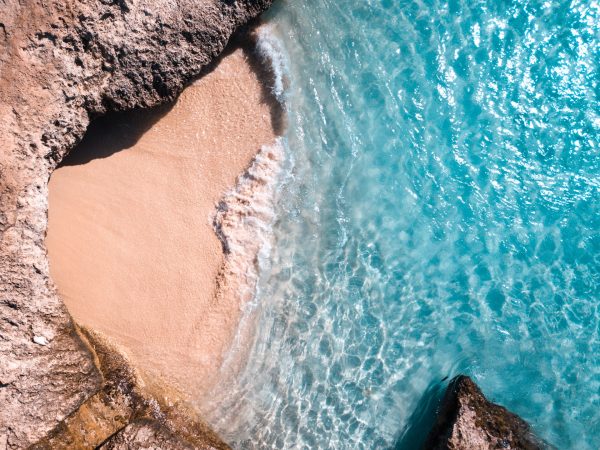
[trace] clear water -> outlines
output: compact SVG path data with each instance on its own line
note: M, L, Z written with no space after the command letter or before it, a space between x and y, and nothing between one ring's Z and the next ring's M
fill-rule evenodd
M541 438L562 449L600 449L600 86L600 4L596 1L497 1L302 0L278 2L268 19L287 61L289 124L287 135L290 168L279 195L272 259L263 266L255 310L257 333L246 368L220 398L214 425L236 448L323 449L417 448L430 419L429 412L446 379L462 372L472 376L488 396L527 419Z

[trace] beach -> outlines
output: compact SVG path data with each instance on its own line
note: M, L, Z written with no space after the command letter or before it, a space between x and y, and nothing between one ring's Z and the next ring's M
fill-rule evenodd
M49 221L47 241L51 275L64 302L78 324L102 333L121 349L150 385L166 385L189 399L200 399L218 379L221 364L234 338L247 292L255 277L251 268L240 269L238 264L255 264L256 254L228 263L224 248L232 259L237 254L226 246L227 236L217 236L214 225L218 206L225 233L232 228L226 200L235 201L235 187L243 184L244 174L261 148L268 162L273 159L268 149L275 144L279 119L254 61L250 60L248 49L231 49L199 79L186 88L174 104L154 110L112 115L92 123L83 141L52 175L49 186ZM244 221L247 213L240 213L237 218ZM261 195L270 195L268 185ZM250 277L235 277L249 271Z

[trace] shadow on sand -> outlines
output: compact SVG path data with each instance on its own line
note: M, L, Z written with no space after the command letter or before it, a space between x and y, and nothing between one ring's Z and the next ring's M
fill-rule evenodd
M81 142L71 150L58 167L82 165L96 159L102 159L120 151L134 146L143 135L173 107L173 103L146 110L136 110L110 113L93 120L90 124Z
M106 158L117 152L134 146L146 132L174 107L175 101L151 109L109 113L93 120L90 124L81 142L71 150L58 167L85 164L93 160ZM272 92L274 81L274 75L269 62L264 60L258 53L256 49L256 27L261 24L256 22L240 30L232 36L229 43L221 55L205 66L200 74L190 82L193 82L207 75L217 68L223 59L238 49L242 49L251 68L256 74L261 83L261 103L269 106L272 127L277 135L282 135L287 125L286 115L282 106L275 98Z

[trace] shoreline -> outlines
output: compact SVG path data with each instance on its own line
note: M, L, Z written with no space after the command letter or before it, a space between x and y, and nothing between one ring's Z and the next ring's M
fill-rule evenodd
M61 296L77 322L104 335L126 354L151 391L166 393L162 386L173 387L169 401L198 402L218 381L222 364L235 340L245 302L251 299L257 274L254 264L261 245L256 232L265 231L271 217L266 212L275 186L267 180L275 175L282 156L279 140L285 121L283 109L271 92L269 70L256 48L256 37L248 37L234 44L197 80L189 85L173 105L146 112L128 122L106 120L81 143L54 173L50 181L49 223L47 240L51 273ZM218 222L225 234L218 236L212 229ZM85 157L90 147L97 152L95 158ZM227 251L227 246L238 241L237 251ZM114 144L115 124L121 141ZM183 214L171 214L173 209L183 208Z
M251 165L238 179L236 186L225 194L217 206L213 221L213 226L223 246L224 263L217 279L217 298L239 298L240 314L231 343L225 354L219 370L220 380L219 387L227 380L234 378L246 361L253 342L252 322L257 285L260 274L259 260L267 257L270 252L272 233L271 227L275 219L274 204L277 177L280 173L285 151L282 137L278 137L273 144L263 146L254 159ZM196 403L205 406L204 399L199 399ZM213 388L205 393L212 394Z

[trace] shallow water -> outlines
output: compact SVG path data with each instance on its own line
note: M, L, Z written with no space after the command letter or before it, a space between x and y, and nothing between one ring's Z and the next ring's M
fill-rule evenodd
M599 61L600 57L600 4L596 1L403 1L309 0L279 2L269 16L271 35L262 39L289 81L277 86L289 109L287 177L282 181L270 260L264 259L254 312L258 330L247 365L237 379L220 394L213 425L236 448L385 448L416 449L432 417L428 412L448 378L463 372L473 377L487 395L527 419L542 438L562 449L594 449L600 447L600 147Z

